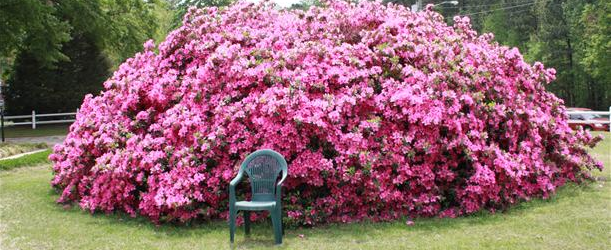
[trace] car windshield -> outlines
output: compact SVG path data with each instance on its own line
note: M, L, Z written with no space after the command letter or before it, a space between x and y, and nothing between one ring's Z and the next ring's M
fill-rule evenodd
M593 120L591 119L601 118L601 116L596 114L582 114L583 118L587 120Z

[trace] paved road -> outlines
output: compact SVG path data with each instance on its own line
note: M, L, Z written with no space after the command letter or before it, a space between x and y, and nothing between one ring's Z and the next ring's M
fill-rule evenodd
M65 138L65 136L43 136L41 137L30 137L10 138L6 138L7 143L8 142L19 143L45 143L51 147L52 147L56 144L63 142Z

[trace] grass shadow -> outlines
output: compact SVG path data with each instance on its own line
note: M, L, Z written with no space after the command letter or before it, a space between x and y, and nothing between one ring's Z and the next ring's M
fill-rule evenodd
M493 224L505 220L509 217L519 217L532 212L537 209L553 206L561 202L567 201L574 197L582 195L586 192L596 191L595 186L599 182L593 182L580 185L570 183L562 187L554 194L547 199L538 198L528 201L523 201L510 207L505 211L493 213L486 211L481 211L473 214L455 218L414 218L415 225L410 227L405 226L406 218L394 221L384 222L375 222L367 221L347 224L335 223L320 225L312 228L304 227L289 227L285 228L287 235L297 237L297 231L309 230L343 232L352 232L355 227L374 233L390 227L405 227L411 230L432 231L455 229L476 224ZM184 224L172 223L167 223L156 225L147 218L142 216L132 217L124 212L114 212L109 214L100 212L91 213L81 209L78 205L74 205L67 209L52 201L54 207L64 212L89 216L95 219L89 224L106 224L116 226L141 228L171 236L191 236L195 233L199 235L209 233L221 231L228 231L227 223L223 220L203 221L196 221ZM260 237L273 236L271 221L266 220L253 223L251 231L252 237L243 242L256 244L268 241L259 239ZM55 201L60 196L53 190L49 188L49 193ZM241 234L243 227L239 227L237 233ZM273 238L269 241L273 243Z

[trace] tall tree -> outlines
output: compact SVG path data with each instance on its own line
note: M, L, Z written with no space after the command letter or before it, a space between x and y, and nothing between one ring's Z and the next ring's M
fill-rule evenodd
M193 6L198 8L214 6L221 7L230 5L237 0L168 0L174 12L174 16L172 20L172 24L170 25L170 29L174 29L178 27L182 24L182 20L188 9Z
M14 69L8 80L7 90L9 94L5 96L7 103L7 112L11 114L27 114L33 110L44 113L67 112L73 112L81 103L85 94L99 92L102 88L101 83L109 76L110 63L97 46L93 38L85 34L79 34L62 47L61 53L70 59L56 63L56 67L50 68L43 65L30 51L23 51L16 57Z
M49 63L40 59L39 52L28 47L16 48L13 57L17 57L8 78L5 95L7 100L7 109L14 114L28 113L33 110L53 112L71 110L77 108L85 94L98 92L112 68L142 49L142 45L147 39L163 36L165 30L161 31L158 16L163 11L166 3L160 0L90 0L86 1L72 0L37 1L46 3L53 18L70 27L68 34L70 39L59 44L57 53L64 57ZM38 37L38 34L31 34L25 31L24 37Z
M611 8L611 2L600 0L590 4L586 4L580 18L579 22L580 26L578 30L582 39L581 47L582 51L582 56L579 62L584 71L590 76L587 80L587 84L589 93L587 106L605 109L611 105Z
M115 65L134 55L136 52L141 51L143 42L149 39L155 38L160 41L166 33L168 17L169 7L165 1L157 0L151 0L147 1L141 0L102 0L101 3L103 10L103 20L108 30L105 31L107 35L105 41L104 47L106 52Z
M11 61L7 58L11 58L21 50L26 50L31 51L33 56L38 60L46 65L50 65L58 61L67 59L60 51L62 43L69 40L70 25L56 16L56 9L57 3L53 1L27 0L3 0L0 4L0 24L3 26L0 29L0 58L7 63ZM0 74L8 65L0 65Z
M566 105L606 110L611 103L611 62L611 17L610 13L611 3L607 0L459 0L458 6L440 5L434 8L446 17L446 21L451 24L453 15L469 16L472 25L478 32L491 32L500 44L519 48L529 62L542 61L546 66L556 68L558 78L547 88L564 100ZM388 1L410 6L417 0L389 0ZM439 4L444 0L423 0L424 4L431 3Z
M493 9L488 12L481 13L482 25L481 32L494 33L495 40L502 44L507 46L520 48L523 53L526 52L526 45L530 39L530 35L536 31L537 23L537 19L532 7L519 2L514 2L500 1L498 5L494 5ZM521 6L519 7L512 7L514 6Z

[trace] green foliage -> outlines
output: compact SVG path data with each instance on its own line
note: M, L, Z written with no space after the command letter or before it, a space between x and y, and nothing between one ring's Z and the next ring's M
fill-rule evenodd
M558 0L548 1L538 0L533 10L537 13L537 31L531 35L531 39L525 47L531 48L527 52L527 58L544 62L547 66L554 67L557 71L557 80L548 86L549 89L564 100L567 106L589 107L595 109L606 110L611 102L611 89L609 78L605 75L596 74L611 67L611 62L609 58L609 44L605 50L604 40L609 41L609 28L610 22L603 20L608 13L604 8L593 9L593 6L602 6L606 1Z
M436 6L435 10L443 14L450 25L453 21L452 17L456 15L468 16L474 28L481 33L490 32L495 35L495 40L504 45L519 48L528 62L542 61L546 66L555 68L557 72L557 80L550 84L547 88L565 101L566 106L586 107L599 110L607 110L611 102L611 42L611 2L607 0L460 0L457 6L445 4ZM388 0L386 1L411 6L417 0ZM441 0L423 0L423 4L446 2Z
M530 52L529 57L542 61L549 67L554 67L557 71L557 81L549 86L548 88L561 98L565 100L566 104L573 106L576 98L576 91L579 86L575 84L577 77L575 53L576 39L570 28L569 22L571 17L569 13L565 11L560 1L539 1L535 9L539 20L538 22L537 33L533 35L531 43L537 44L538 49L537 54Z
M167 27L168 11L166 2L159 0L146 1L140 0L100 0L103 10L101 19L104 23L105 30L101 30L104 34L104 50L115 66L136 53L142 50L142 45L146 40L154 38L161 40L165 34Z
M32 52L39 61L45 65L50 65L55 62L68 59L60 52L61 44L71 39L69 33L71 29L70 25L65 21L58 18L57 14L55 1L25 0L3 0L0 4L0 24L3 26L0 29L0 58L4 58L9 57L21 50L27 50ZM4 69L0 67L0 74Z
M153 38L160 40L165 36L169 13L167 2L160 0L95 0L81 1L75 0L55 1L26 0L22 1L10 1L0 4L0 20L9 24L7 28L0 29L0 74L7 63L12 66L7 75L6 90L7 111L12 114L26 114L34 110L41 112L53 112L74 111L81 103L85 94L98 92L102 87L102 82L106 79L113 68L142 49L142 44L147 40ZM59 25L64 29L53 28Z
M599 83L596 87L595 92L602 94L600 102L610 104L611 96L611 66L611 1L598 1L595 3L585 5L584 10L581 15L580 22L583 26L580 30L583 38L583 54L580 63L586 73L590 74L595 82Z
M6 96L5 94L7 112L11 114L27 114L34 110L40 113L73 112L79 107L85 94L99 92L102 87L102 82L109 76L110 64L99 48L95 44L94 39L84 34L79 34L63 46L61 52L68 57L69 61L57 62L53 68L46 67L36 59L35 55L28 51L21 52L16 58L13 71L7 81Z
M0 4L0 23L4 24L0 32L0 57L12 57L23 51L28 51L45 66L51 66L58 61L69 60L61 51L62 45L76 35L84 33L94 34L93 38L95 45L104 50L115 64L119 63L141 50L142 43L151 38L161 38L166 32L158 32L167 26L161 20L167 22L168 8L166 2L161 0L89 0L85 1L73 0L50 0L46 1L36 0L6 0Z
M511 9L507 10L501 9L505 6L502 5L498 6L499 10L492 12L486 16L483 17L482 32L493 33L495 37L495 40L504 45L512 47L521 47L529 41L530 35L536 31L536 19L533 12L529 9L525 9L528 11L512 12Z
M171 24L169 27L171 30L175 29L181 25L183 17L186 13L189 8L193 6L198 8L215 6L220 7L227 6L236 1L237 0L167 0L169 3L174 13Z

